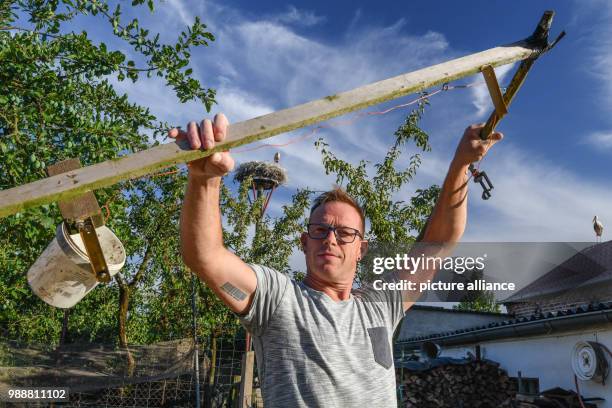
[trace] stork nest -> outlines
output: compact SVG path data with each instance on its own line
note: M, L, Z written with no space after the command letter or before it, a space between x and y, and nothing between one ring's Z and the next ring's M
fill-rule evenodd
M234 180L241 183L251 177L256 189L260 188L267 190L278 187L278 186L286 183L287 179L286 170L277 164L276 163L261 161L251 161L240 165L235 171Z

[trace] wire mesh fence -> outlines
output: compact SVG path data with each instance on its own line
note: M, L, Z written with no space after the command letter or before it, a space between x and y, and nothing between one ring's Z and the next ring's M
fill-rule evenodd
M0 406L39 407L104 407L108 408L131 407L196 407L196 390L200 390L200 407L210 408L225 407L231 408L240 406L240 385L243 374L242 358L246 348L246 342L242 334L231 337L209 338L196 347L190 338L143 346L129 346L129 352L135 363L132 368L128 362L128 351L120 348L91 344L84 346L65 346L58 349L42 346L26 345L7 341L0 343L0 393L7 395L7 389L43 387L67 388L69 400L60 402L0 402ZM263 406L255 369L255 378L251 406ZM197 371L195 363L196 349L199 363Z

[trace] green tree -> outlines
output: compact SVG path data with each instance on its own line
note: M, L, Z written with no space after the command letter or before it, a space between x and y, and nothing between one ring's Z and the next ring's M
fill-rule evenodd
M501 313L501 306L496 302L495 293L491 291L480 290L478 291L469 291L457 305L452 307L457 310L470 311L484 312ZM466 272L465 271L466 283L470 282L472 283L483 278L484 271L481 269L474 269Z
M483 291L474 296L471 296L470 299L463 300L457 305L452 308L458 310L469 311L484 312L501 313L501 309L500 305L496 303L496 301L494 293L489 291Z
M140 27L137 19L123 22L120 4L113 6L106 0L11 0L0 3L0 150L0 190L22 185L44 177L46 165L71 157L78 157L84 165L89 165L152 146L148 135L158 139L169 125L154 117L147 108L129 102L127 96L118 94L110 83L110 79L138 81L143 75L160 77L173 89L181 102L197 99L209 110L214 101L214 91L204 87L194 78L188 65L191 51L194 47L204 46L215 38L197 18L192 26L179 33L176 43L160 44L159 37ZM44 304L30 292L25 277L26 271L53 237L55 228L61 219L56 205L47 205L0 219L0 324L9 338L57 344L63 313ZM150 210L136 209L128 191L150 191L153 187L140 182L122 184L96 192L99 203L108 203L112 215L108 225L118 232L128 251L125 280L117 279L120 287L134 283L129 289L134 292L136 283L144 274L139 267L150 268L150 262L146 256L147 229L153 228L148 222L135 228L142 234L135 234L128 218L133 214L146 213L159 214L161 209L152 209L156 202L142 204ZM78 337L108 341L114 340L109 327L117 324L115 307L118 297L112 285L99 288L71 311L71 332ZM105 23L116 37L123 41L135 59L118 50L110 50L106 44L93 42L86 32L70 32L66 27L67 23L84 14ZM134 0L131 7L139 7L144 1ZM153 0L146 3L153 12Z

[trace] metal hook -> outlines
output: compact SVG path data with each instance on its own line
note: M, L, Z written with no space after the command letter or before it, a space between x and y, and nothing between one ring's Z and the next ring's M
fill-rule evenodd
M480 171L475 168L473 164L470 163L469 170L474 178L474 182L480 184L483 189L482 198L484 200L488 200L491 196L491 191L494 187L488 176L485 171Z

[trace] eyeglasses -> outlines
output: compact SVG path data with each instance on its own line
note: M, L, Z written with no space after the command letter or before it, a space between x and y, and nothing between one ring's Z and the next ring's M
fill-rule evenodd
M335 227L331 225L323 223L309 223L307 226L307 234L311 239L322 240L328 237L330 231L333 231L337 242L341 244L353 243L357 235L363 240L363 237L359 230L353 228L342 226Z

